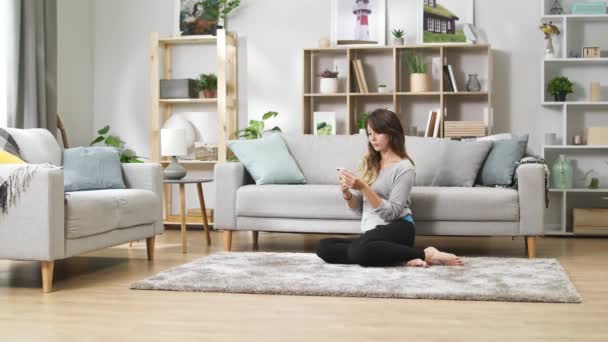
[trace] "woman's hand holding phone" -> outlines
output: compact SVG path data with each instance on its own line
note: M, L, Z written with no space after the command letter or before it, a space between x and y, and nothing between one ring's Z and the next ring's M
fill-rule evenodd
M346 169L344 168L337 168L340 174L341 186L342 188L346 187L350 189L359 190L363 189L365 187L365 183Z

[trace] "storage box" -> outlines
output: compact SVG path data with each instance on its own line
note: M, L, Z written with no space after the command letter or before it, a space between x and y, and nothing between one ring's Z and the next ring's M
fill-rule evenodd
M572 14L583 15L591 15L606 14L606 2L602 1L596 1L594 2L580 2L572 4Z
M485 123L481 121L444 121L444 136L447 138L475 137L480 137L486 135L486 130Z
M160 99L179 99L198 98L198 95L195 90L195 80L191 79L164 79L160 81Z
M574 233L578 234L597 235L608 235L608 209L593 209L575 208L573 211L573 221Z
M597 145L608 146L608 127L589 127L587 131L587 144L590 145Z

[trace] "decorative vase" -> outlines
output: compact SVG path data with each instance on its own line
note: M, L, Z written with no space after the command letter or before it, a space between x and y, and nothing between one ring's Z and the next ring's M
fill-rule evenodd
M547 59L552 59L556 57L555 52L551 38L546 38L545 57Z
M479 80L477 74L469 74L468 76L468 80L466 84L466 90L470 92L477 92L481 91L481 85Z
M592 102L597 102L601 101L601 87L599 82L591 82L590 85L590 92L591 94L590 98Z
M405 41L404 38L393 38L393 45L397 46L401 46L405 45Z
M328 94L337 93L338 83L338 79L336 78L321 78L320 83L320 93L323 94Z
M557 102L565 102L566 100L567 93L565 92L560 92L559 94L555 95L554 96L554 100Z
M205 89L201 92L203 92L204 98L215 98L216 96L216 90L206 89Z
M319 47L322 48L327 48L331 47L331 43L330 39L326 38L323 38L319 40Z
M426 74L422 73L416 73L410 75L410 91L413 92L428 92L429 88L428 76Z
M558 159L553 166L551 175L552 177L552 187L559 189L571 189L573 186L573 169L570 161L566 157L565 155L561 154Z

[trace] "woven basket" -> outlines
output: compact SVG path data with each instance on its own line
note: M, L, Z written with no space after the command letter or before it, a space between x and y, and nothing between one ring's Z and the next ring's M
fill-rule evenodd
M195 148L195 155L197 160L204 161L214 161L218 159L218 147L217 145L205 144L207 145L200 146Z

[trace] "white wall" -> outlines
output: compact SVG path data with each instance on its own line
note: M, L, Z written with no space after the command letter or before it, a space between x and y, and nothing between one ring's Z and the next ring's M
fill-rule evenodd
M317 46L319 39L330 35L330 0L293 1L271 0L246 0L229 22L229 29L237 32L239 36L238 64L239 76L239 127L243 127L249 118L257 118L270 109L281 113L272 125L279 125L285 132L301 132L302 49ZM149 101L149 32L158 31L162 35L170 35L173 31L173 2L165 0L106 0L93 2L93 83L84 78L78 84L84 88L93 89L92 127L82 126L92 134L94 129L108 124L140 154L149 155L150 106ZM544 42L538 29L540 9L539 1L521 0L478 0L475 4L475 21L494 48L495 132L530 133L530 150L540 153L544 132L559 132L560 122L555 113L540 106L540 64L542 59ZM405 28L409 43L415 43L417 20L415 0L387 0L387 39L393 27ZM181 64L179 74L196 74L200 67ZM208 189L209 207L213 206L213 188ZM212 175L212 169L208 167L201 170L204 175ZM195 195L189 198L191 208L196 206ZM69 123L76 126L81 121L74 121Z
M93 0L57 0L58 19L58 43L58 111L66 130L70 147L86 145L93 140L93 89L96 85L93 76L93 48L94 44L93 37Z

